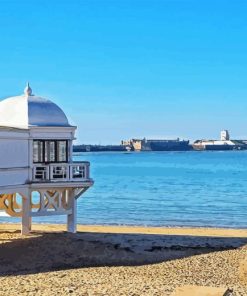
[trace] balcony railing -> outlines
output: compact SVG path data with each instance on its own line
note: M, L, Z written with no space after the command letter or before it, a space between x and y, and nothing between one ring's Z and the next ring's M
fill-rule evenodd
M90 163L88 162L74 162L72 163L40 164L35 164L33 167L33 181L37 182L42 181L42 182L47 181L51 182L56 181L82 181L87 180L90 178L89 169Z

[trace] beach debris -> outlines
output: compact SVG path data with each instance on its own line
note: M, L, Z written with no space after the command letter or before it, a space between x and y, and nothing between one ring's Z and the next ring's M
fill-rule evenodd
M228 296L232 295L232 290L222 287L217 287L199 286L191 285L187 285L185 286L177 287L175 291L173 292L171 296Z

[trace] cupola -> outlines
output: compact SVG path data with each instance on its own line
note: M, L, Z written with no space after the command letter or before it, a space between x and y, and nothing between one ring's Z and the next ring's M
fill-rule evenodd
M67 117L60 107L54 103L50 100L33 94L28 82L24 90L24 94L23 95L7 98L0 102L0 126L4 126L25 129L32 127L67 127L71 126L68 121Z

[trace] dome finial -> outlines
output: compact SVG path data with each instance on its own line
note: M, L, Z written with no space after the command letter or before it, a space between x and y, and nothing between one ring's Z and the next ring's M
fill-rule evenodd
M27 84L24 90L24 94L27 96L31 96L32 94L32 90L29 84L29 82L27 82Z

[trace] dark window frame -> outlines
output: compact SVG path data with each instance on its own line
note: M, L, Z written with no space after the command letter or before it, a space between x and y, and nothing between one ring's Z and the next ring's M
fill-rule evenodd
M32 141L34 142L32 143L36 142L34 141L41 142L42 144L42 152L43 162L41 161L34 161L34 159L33 158L33 163L37 164L38 163L50 164L51 163L68 163L69 155L69 147L68 143L69 141L65 139L56 140L46 139L36 139ZM55 161L45 161L45 142L48 142L46 141L51 142L55 142ZM64 142L62 141L66 142L66 160L64 161L58 161L58 142Z

